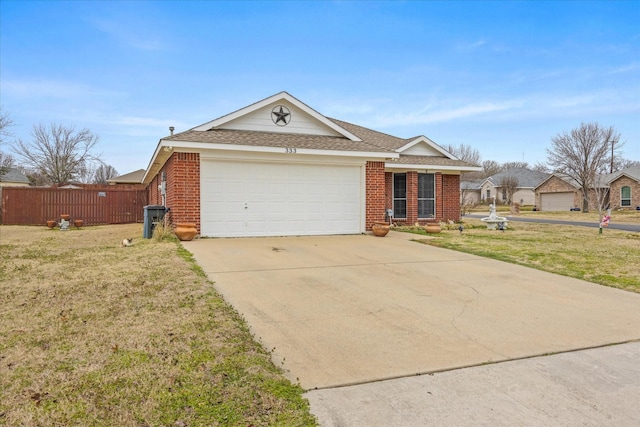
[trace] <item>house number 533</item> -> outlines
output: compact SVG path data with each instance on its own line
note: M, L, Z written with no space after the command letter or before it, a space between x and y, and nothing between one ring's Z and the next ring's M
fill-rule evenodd
M296 152L296 148L285 148L285 153L290 154L295 154Z

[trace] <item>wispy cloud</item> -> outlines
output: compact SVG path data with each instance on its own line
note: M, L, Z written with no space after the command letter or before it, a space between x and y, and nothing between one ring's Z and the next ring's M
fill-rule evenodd
M129 25L123 22L119 22L110 20L97 20L93 22L97 29L105 33L123 44L136 49L151 51L159 51L165 49L166 45L161 36L158 32L151 30L145 29L141 26Z
M629 73L638 72L640 69L640 63L638 63L634 62L626 65L620 66L613 68L606 73L605 74L611 75Z
M72 99L82 97L86 98L99 96L120 97L126 95L122 92L107 89L94 87L89 85L61 80L37 79L7 79L2 82L3 97L28 98L43 98L47 97L54 98L65 98Z
M479 39L470 41L460 41L455 44L455 48L458 50L465 51L469 51L478 49L486 46L488 42L484 39L483 38Z
M434 105L430 105L419 110L398 112L390 115L383 114L376 116L375 121L379 126L409 126L435 123L466 119L473 117L509 110L516 107L517 103L512 102L493 102L477 103L473 102L468 104L456 106Z

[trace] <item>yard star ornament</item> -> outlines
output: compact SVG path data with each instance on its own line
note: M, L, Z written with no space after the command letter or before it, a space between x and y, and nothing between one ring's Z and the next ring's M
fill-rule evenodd
M272 110L272 119L275 124L279 126L286 126L290 122L291 118L291 113L287 107L280 105L276 105Z

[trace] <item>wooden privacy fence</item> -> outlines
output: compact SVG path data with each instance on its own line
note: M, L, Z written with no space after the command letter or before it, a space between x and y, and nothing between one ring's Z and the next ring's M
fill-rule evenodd
M79 189L48 188L30 187L3 187L1 200L2 224L11 225L44 225L48 219L59 221L61 214L69 214L72 220L82 219L85 225L113 224L143 222L144 208L147 204L148 196L147 190L136 186L132 188L122 188L111 186L91 186Z

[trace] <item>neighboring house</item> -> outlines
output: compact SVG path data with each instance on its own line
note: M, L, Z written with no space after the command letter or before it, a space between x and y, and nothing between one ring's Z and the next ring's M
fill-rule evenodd
M0 176L0 187L5 187L12 186L10 187L23 186L29 186L30 182L28 178L17 169L15 168L9 168L7 172Z
M165 200L173 222L195 223L200 235L220 237L346 234L357 234L370 230L373 223L387 221L386 212L392 208L394 222L410 224L439 220L458 220L460 216L460 172L481 169L463 162L424 136L404 139L324 116L285 91L184 132L172 134L160 140L142 180L149 187L149 204L159 204Z
M544 211L570 211L568 210L582 207L582 192L578 183L573 179L566 175L558 173L554 173L550 175L535 188L536 198L536 205L539 210Z
M636 165L624 169L618 172L608 176L607 182L610 188L609 199L611 206L615 208L636 209L640 209L640 165Z
M509 198L509 191L512 191L511 197L511 201L523 205L535 205L536 201L534 188L543 180L548 177L548 174L524 168L513 168L498 173L480 181L469 181L461 183L461 195L468 197L469 200L473 200L477 203L492 203L495 198L498 203L507 203ZM517 180L517 184L512 190L503 185L507 179L512 179Z
M483 199L481 195L481 190L484 180L475 180L471 181L461 181L460 185L461 199L461 204L464 206L473 206L479 204Z
M640 166L631 166L615 173L598 176L597 185L589 191L589 209L597 209L598 194L603 196L603 205L616 209L622 208L634 209L640 205ZM536 201L541 211L561 211L573 209L581 209L583 200L582 191L578 182L566 175L554 173L536 187Z
M118 176L107 180L108 185L136 184L140 184L145 174L145 169L139 169L139 170Z

